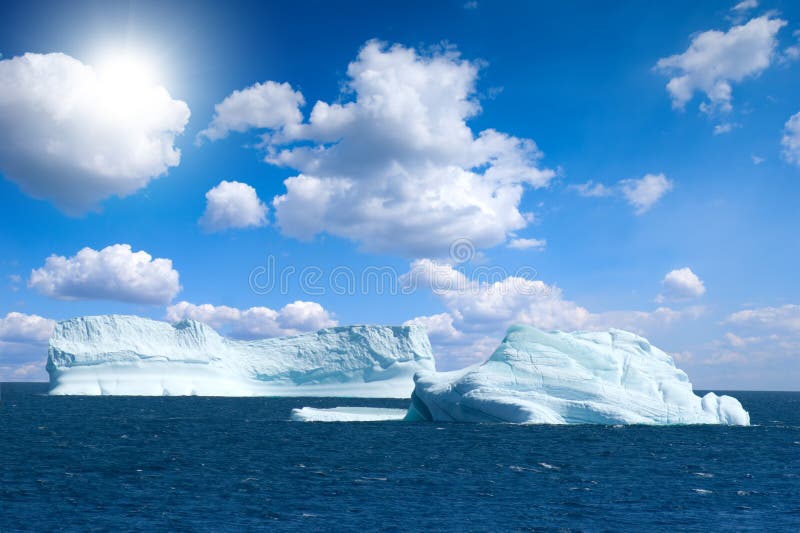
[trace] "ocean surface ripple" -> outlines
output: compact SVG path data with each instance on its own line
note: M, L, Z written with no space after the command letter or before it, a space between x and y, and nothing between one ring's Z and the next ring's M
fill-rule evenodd
M751 412L753 427L533 426L388 422L338 423L291 422L292 408L350 406L405 408L405 400L290 398L218 398L48 397L45 384L3 384L0 405L0 531L57 531L160 530L203 531L272 529L293 530L531 530L542 529L682 531L686 530L800 530L800 392L730 392Z

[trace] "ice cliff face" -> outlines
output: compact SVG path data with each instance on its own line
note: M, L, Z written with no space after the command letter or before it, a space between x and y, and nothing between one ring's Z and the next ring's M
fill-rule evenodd
M498 349L485 363L456 372L436 373L428 337L421 327L355 326L331 328L310 334L252 341L234 341L221 336L208 326L191 320L173 324L129 316L80 317L59 323L50 341L48 365L52 394L119 395L300 396L412 397L407 420L533 423L676 424L713 423L749 425L749 415L735 398L710 393L701 398L694 394L686 373L676 368L671 357L635 334L613 329L606 332L547 333L528 326L513 326ZM325 413L323 419L334 419L342 413ZM346 412L361 419L370 414ZM306 418L320 415L312 411Z
M96 316L75 318L58 324L50 341L47 369L50 375L51 394L98 395L106 394L129 395L294 396L408 397L413 387L413 375L419 371L434 371L434 364L430 344L424 329L417 326L355 326L324 329L316 333L252 341L238 341L225 338L203 323L188 321L172 324L133 316Z
M735 398L710 393L701 398L694 394L687 375L675 366L671 357L635 334L615 329L604 332L547 333L529 326L512 326L500 346L485 363L455 372L418 374L407 419L416 420L532 423L671 424L716 424L749 425L749 415Z

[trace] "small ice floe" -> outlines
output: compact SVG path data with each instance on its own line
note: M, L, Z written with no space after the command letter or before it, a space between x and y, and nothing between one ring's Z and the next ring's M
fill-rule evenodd
M705 489L694 488L693 490L695 493L704 495L713 493L713 491Z
M396 421L403 420L407 412L405 409L372 408L366 407L346 407L320 408L304 407L297 409L293 409L291 415L292 421L309 422L360 422L383 421Z

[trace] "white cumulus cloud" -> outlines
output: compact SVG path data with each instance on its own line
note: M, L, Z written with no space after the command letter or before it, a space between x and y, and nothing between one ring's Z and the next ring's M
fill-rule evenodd
M673 189L674 185L672 181L666 178L665 174L647 174L643 178L637 179L627 179L620 181L621 190L623 195L630 205L633 206L636 214L640 215L651 209L665 194Z
M769 67L774 58L777 45L777 35L780 29L787 24L784 20L765 15L733 27L726 32L711 30L700 33L693 37L689 47L685 52L660 59L657 63L657 69L671 76L667 88L675 108L683 109L697 91L705 94L707 100L700 105L704 112L721 111L731 111L732 83L756 76Z
M488 269L469 277L451 265L427 259L413 261L410 270L400 278L406 287L430 289L443 303L448 312L435 315L418 317L406 322L422 324L428 328L437 355L442 354L436 362L443 368L455 368L484 360L497 346L508 326L518 323L531 325L545 330L558 329L564 330L622 328L646 335L661 332L682 320L695 319L706 312L701 306L677 310L662 306L652 311L632 310L593 312L575 302L565 298L561 288L533 279L523 271L510 275Z
M486 278L472 279L451 265L427 259L413 261L409 272L400 277L403 283L413 288L427 287L440 297L462 326L468 325L469 329L491 332L497 330L499 323L502 329L512 321L528 323L544 329L557 328L578 328L585 324L590 312L575 303L564 299L560 289L524 275L502 276L489 272Z
M213 141L226 137L231 131L242 132L252 128L278 129L285 126L298 125L304 119L298 108L306 103L301 93L293 90L288 83L277 83L269 81L262 83L257 83L243 90L236 90L215 106L215 114L209 127L202 131L199 135Z
M800 111L788 119L785 125L781 142L783 149L783 155L786 161L800 165Z
M4 317L0 318L0 381L13 381L40 380L45 378L44 363L47 357L47 343L55 325L55 321L36 315L32 315L16 312L10 312Z
M223 305L217 306L210 304L197 305L184 301L168 307L166 316L167 320L174 322L186 319L196 320L207 324L234 338L249 339L294 335L299 333L316 331L323 328L332 327L339 323L319 303L299 300L288 304L279 310L275 310L265 307L253 307L246 309L240 309Z
M662 281L663 288L663 292L658 296L657 301L673 300L686 300L700 297L707 291L703 281L688 267L681 268L673 270L666 274Z
M525 188L545 188L556 173L538 166L542 155L533 140L518 138L489 128L475 133L466 122L482 111L476 93L479 64L463 59L452 49L429 53L370 40L349 65L342 100L334 103L316 102L306 122L297 122L302 97L295 92L265 97L269 103L259 101L258 108L286 108L262 123L237 122L242 127L266 128L262 145L269 163L297 170L298 174L285 180L286 192L273 200L276 220L284 234L306 240L322 232L354 240L366 249L410 256L445 256L450 244L460 238L468 238L478 247L490 247L504 242L511 233L526 226L533 217L519 210Z
M155 258L145 251L133 252L130 244L115 244L98 251L88 247L84 248L72 257L53 255L47 258L43 267L32 271L28 285L46 296L64 300L110 300L146 304L167 304L181 291L178 272L173 268L171 259Z
M68 55L58 53L44 54L29 53L22 56L0 61L0 129L3 133L3 141L0 145L0 171L30 196L51 201L64 212L75 215L91 210L102 200L113 195L126 196L146 186L150 181L180 163L180 152L174 145L176 135L182 133L190 115L189 107L182 101L173 99L164 87L153 84L122 85Z
M242 228L264 226L267 222L267 206L258 198L256 190L250 185L234 181L223 181L206 193L207 207L199 222L208 231L215 232L235 228Z
M36 315L30 315L17 312L10 312L4 318L0 318L0 341L7 342L18 342L22 343L35 342L46 342L49 338L55 325L55 321Z
M438 314L425 316L420 316L405 322L404 325L418 325L423 326L426 330L430 339L434 343L448 343L458 340L463 336L462 332L456 329L453 322L455 318L449 313L442 313Z

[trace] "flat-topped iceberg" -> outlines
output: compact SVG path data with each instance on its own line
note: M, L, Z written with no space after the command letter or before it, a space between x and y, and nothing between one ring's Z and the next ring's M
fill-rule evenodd
M708 393L702 398L694 394L687 375L675 366L672 358L638 335L615 329L602 332L548 333L529 326L512 326L501 345L485 363L455 372L422 372L415 376L415 387L407 420L568 424L585 423L616 424L716 424L749 425L749 415L735 398Z
M378 408L362 407L346 407L320 408L305 407L293 409L291 415L291 420L303 422L365 422L388 421L397 421L404 420L407 413L405 409Z
M424 329L418 326L360 326L336 327L296 336L248 341L231 340L220 335L209 326L195 321L184 321L174 324L133 316L110 315L78 318L59 322L50 341L47 369L50 376L50 394L71 395L196 395L219 396L323 396L408 398L414 385L413 376L416 372L435 370L430 343Z

